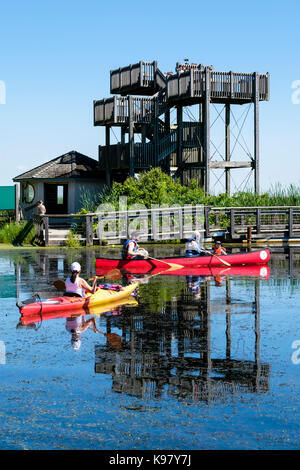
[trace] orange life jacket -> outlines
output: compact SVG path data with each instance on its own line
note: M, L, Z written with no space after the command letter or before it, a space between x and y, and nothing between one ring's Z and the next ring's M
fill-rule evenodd
M217 248L214 247L213 253L220 256L221 255L223 254L222 251L225 252L226 252L226 249L224 247L220 246Z

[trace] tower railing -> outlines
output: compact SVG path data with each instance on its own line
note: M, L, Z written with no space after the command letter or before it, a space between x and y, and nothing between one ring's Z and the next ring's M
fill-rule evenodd
M240 101L251 101L254 99L255 87L255 74L249 73L223 72L214 71L210 71L210 97L213 99L230 99ZM206 90L206 76L205 71L191 69L191 70L175 75L169 76L167 82L167 96L172 99L189 98L203 98ZM269 100L269 74L259 74L259 100Z
M145 62L141 61L139 62L125 67L119 68L110 72L110 89L112 94L134 93L139 94L153 95L157 90L165 87L166 83L166 78L162 72L157 67L157 62Z
M94 103L94 124L95 126L104 124L121 125L129 122L129 115L132 114L132 121L136 123L150 123L154 115L154 102L151 98L137 97L129 97L115 96L110 98L96 101ZM133 109L129 109L131 105Z

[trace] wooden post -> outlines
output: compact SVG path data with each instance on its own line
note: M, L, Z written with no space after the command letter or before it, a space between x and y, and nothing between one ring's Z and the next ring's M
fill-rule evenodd
M86 222L86 246L90 246L93 245L93 220L92 216L87 215L85 218Z
M211 83L210 85L211 75L210 70L207 66L205 69L205 89L204 112L204 149L205 171L205 183L204 188L207 195L210 191L210 91Z
M170 134L170 109L168 108L165 113L165 129L166 133ZM166 170L168 175L170 176L171 172L170 165L171 159L170 161L170 156L169 154L166 158Z
M199 143L198 162L202 164L203 166L204 158L204 106L202 101L199 105L199 127L200 125L199 136L200 141ZM201 171L200 186L204 186L205 177L205 173L202 167Z
M257 208L256 213L256 230L257 234L260 234L261 230L261 209L259 208Z
M250 243L252 242L252 228L253 227L249 226L247 228L247 242Z
M182 165L182 106L178 105L177 108L177 166L179 169ZM180 177L181 183L183 182L183 178L182 169L181 167L180 173Z
M225 109L225 159L228 163L230 160L230 104L226 102ZM225 168L225 183L226 193L230 195L230 170L227 166L227 168Z
M101 244L101 240L103 239L103 216L99 214L98 217L98 230L97 228L99 240L99 244Z
M290 207L289 210L289 238L293 238L293 208Z
M209 214L210 207L209 209L209 207L205 207L204 210L204 219L205 227L204 225L206 239L207 238L210 236Z
M130 238L129 223L129 218L128 211L126 211L125 217L126 233L126 238L128 239Z
M254 173L254 184L255 188L254 189L256 194L259 194L259 75L256 71L254 74Z
M48 216L44 216L43 218L45 230L45 246L49 246L49 218Z
M235 213L234 209L230 209L230 235L232 240L234 238L235 230L234 219Z
M157 211L153 209L151 209L151 216L152 234L152 239L154 240L158 240L159 238L158 234L157 219Z
M158 104L157 97L154 101L154 114L155 118L154 123L154 136L153 134L154 140L154 165L155 167L159 166L158 161L159 156L158 153L158 146L159 132L158 127L159 123L158 118Z
M129 174L130 176L134 176L134 123L133 118L134 120L133 105L133 99L130 95L128 98L128 105L129 111L128 109L129 115Z
M122 126L121 129L121 145L123 146L125 143L125 131L126 131L125 127ZM123 152L123 147L122 150Z
M105 127L106 134L105 132L106 139L105 144L106 145L105 152L105 165L106 179L106 183L109 188L111 185L111 180L110 161L110 128L107 124Z
M178 209L179 225L179 237L181 241L183 238L183 219L182 208L180 208Z

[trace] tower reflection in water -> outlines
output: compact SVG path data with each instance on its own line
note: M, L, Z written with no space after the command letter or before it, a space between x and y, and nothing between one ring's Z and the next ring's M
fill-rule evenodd
M160 314L153 314L149 303L143 303L143 297L134 312L112 320L122 331L122 348L117 352L104 345L96 345L95 350L95 373L111 374L112 378L112 390L146 399L160 398L163 394L175 397L179 400L206 401L218 400L235 393L263 393L269 391L270 365L261 362L260 353L260 279L251 279L239 284L238 289L252 299L244 301L240 299L234 300L231 294L232 283L237 281L227 277L224 281L223 295L213 298L212 289L217 290L215 280L200 280L200 295L196 295L188 284L179 283L181 290L162 306ZM232 329L233 318L235 314L242 315L249 323L246 334L252 360L233 358ZM224 319L223 340L226 350L218 355L220 347L213 349L212 338L213 317L221 314Z

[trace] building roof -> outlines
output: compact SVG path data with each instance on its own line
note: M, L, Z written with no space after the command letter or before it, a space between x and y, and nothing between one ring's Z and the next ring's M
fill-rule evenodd
M32 179L38 180L61 179L87 179L99 177L97 169L98 161L73 150L65 154L55 158L41 165L23 173L13 178L13 181L31 180Z

